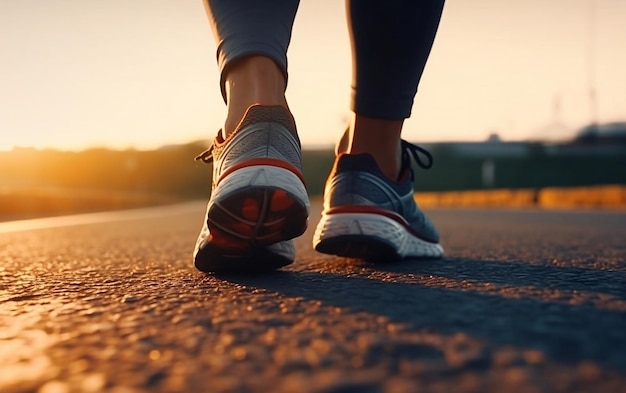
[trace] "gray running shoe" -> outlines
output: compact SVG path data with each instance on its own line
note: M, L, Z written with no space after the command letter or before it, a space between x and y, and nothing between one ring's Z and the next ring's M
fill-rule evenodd
M401 174L398 181L393 181L384 176L371 156L367 154L352 155L348 154L341 154L337 157L333 168L326 183L322 216L314 234L313 245L317 251L328 254L374 261L387 261L408 258L442 258L443 250L439 243L439 234L434 226L416 204L413 187L414 175L411 166L412 157L420 167L427 169L432 166L432 156L426 150L402 140L403 153ZM424 154L428 159L428 163L423 163L420 159L418 153Z
M252 272L275 269L293 262L295 251L292 239L302 234L307 226L310 205L302 174L301 155L301 146L291 114L284 107L267 107L256 105L249 108L236 130L225 139L220 131L209 149L195 159L213 163L213 177L211 197L208 204L205 220L194 251L195 267L204 272Z

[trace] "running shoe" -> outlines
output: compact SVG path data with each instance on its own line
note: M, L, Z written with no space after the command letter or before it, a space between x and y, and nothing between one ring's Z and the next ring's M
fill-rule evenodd
M307 226L310 205L302 174L301 147L293 118L286 108L255 105L249 108L235 131L226 138L219 132L211 147L196 158L206 163L213 163L212 190L206 213L205 220L194 251L194 263L197 269L206 272L252 272L275 269L293 262L295 251L292 239L302 234Z
M368 154L353 155L342 153L337 158L325 186L322 216L314 234L313 245L317 251L328 254L374 261L389 261L410 258L441 258L444 250L439 243L439 235L435 227L418 206L415 200L413 187L414 173L411 164L411 158L422 168L427 169L432 166L432 157L428 151L402 140L402 169L398 181L392 181L381 172L374 159ZM419 158L420 152L429 160L425 163Z

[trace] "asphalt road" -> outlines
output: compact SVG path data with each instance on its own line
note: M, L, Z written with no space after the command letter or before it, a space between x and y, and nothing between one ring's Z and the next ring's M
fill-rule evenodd
M333 392L626 392L626 212L439 209L429 213L440 229L447 255L446 259L370 265L363 262L320 255L312 251L310 241L320 210L316 203L309 232L298 241L298 261L280 272L258 276L209 276L192 269L191 252L203 216L203 202L172 207L0 225L0 392L62 393L67 392Z

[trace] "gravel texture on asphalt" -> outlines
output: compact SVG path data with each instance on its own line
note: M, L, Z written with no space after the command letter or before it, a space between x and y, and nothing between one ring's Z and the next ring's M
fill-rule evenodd
M202 274L192 268L191 254L205 205L199 203L155 210L153 214L121 214L129 220L102 219L95 223L0 233L0 392L68 393L72 392L386 392L626 392L626 212L450 209L435 209L428 212L441 231L446 259L373 264L317 254L311 249L311 235L319 215L319 203L314 204L309 231L297 241L298 261L278 272L256 276L215 276Z

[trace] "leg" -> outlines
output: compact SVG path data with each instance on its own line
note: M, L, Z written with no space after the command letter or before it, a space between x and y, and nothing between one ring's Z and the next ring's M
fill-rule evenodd
M248 108L256 104L267 106L281 106L288 109L285 93L286 85L284 74L277 64L271 59L264 56L254 55L237 60L227 71L224 78L227 106L227 115L223 130L225 136L231 134L236 128Z
M224 127L217 135L211 148L197 158L207 162L213 162L213 185L205 219L194 253L194 266L203 271L240 271L247 272L277 268L292 262L295 250L291 239L303 233L307 225L309 202L302 175L300 145L293 117L288 109L285 97L287 74L286 52L298 2L290 0L270 0L262 2L251 0L210 0L205 4L218 41L218 59L221 71L221 87L228 111Z
M431 159L429 152L400 139L404 119L409 117L419 81L437 29L443 6L443 0L396 0L385 2L370 0L347 0L353 55L353 84L352 109L355 114L349 127L339 143L335 163L327 182L324 194L324 210L313 239L315 249L328 254L385 261L392 259L430 257L441 257L443 252L436 229L419 208L414 199L411 157L421 166L429 167L431 163L425 164L419 159L418 151Z
M397 178L401 164L400 136L404 119L409 117L419 82L432 46L443 8L443 0L416 1L412 0L397 0L385 2L373 0L348 0L347 4L353 56L352 109L355 114L349 128L349 141L345 151L353 154L368 153L372 155L385 175L393 179Z
M226 136L233 132L248 108L254 104L288 106L285 97L287 78L287 60L286 53L290 41L293 22L299 4L299 0L274 0L261 2L252 0L206 0L204 4L217 41L217 55L221 76L220 84L223 96L227 104L227 116L223 131Z

